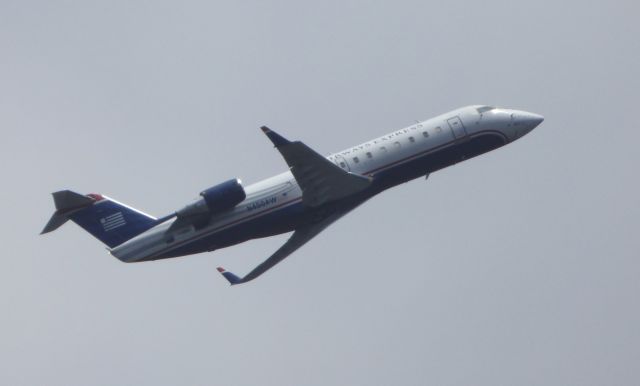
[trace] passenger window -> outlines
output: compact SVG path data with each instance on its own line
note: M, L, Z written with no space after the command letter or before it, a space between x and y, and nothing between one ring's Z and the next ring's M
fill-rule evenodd
M400 142L397 141L393 144L397 147L395 148L400 148L401 146Z
M383 152L387 152L387 150L385 146L381 146L383 147L380 147L380 150Z
M359 158L357 157L353 157L354 164L355 163L359 163Z
M371 152L367 152L366 154L367 158L372 158L372 153Z
M415 142L415 140L413 136L410 136L409 139L410 142L413 143Z
M436 129L436 132L440 133L438 132L442 132L442 128L438 126L439 127L436 127L435 131Z
M429 133L426 131L425 131L422 133L425 138L428 138L429 137Z
M344 162L340 162L340 167L345 168L346 168L346 164Z

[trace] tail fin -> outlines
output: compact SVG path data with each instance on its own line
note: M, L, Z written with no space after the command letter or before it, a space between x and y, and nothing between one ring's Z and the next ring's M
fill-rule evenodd
M53 192L54 203L56 207L56 211L51 218L41 233L48 233L58 228L69 220L71 220L111 248L117 246L151 228L158 223L157 219L144 213L104 196L97 194L89 194L85 196L68 190Z

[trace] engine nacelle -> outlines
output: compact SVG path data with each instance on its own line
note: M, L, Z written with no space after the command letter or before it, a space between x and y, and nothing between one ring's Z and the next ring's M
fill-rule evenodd
M246 194L239 179L233 179L204 190L199 194L202 198L193 203L188 205L176 212L177 216L180 218L195 216L210 215L221 212L234 207L246 198Z
M246 194L239 179L232 179L205 190L200 193L209 209L212 213L219 212L234 207L241 202L246 199Z

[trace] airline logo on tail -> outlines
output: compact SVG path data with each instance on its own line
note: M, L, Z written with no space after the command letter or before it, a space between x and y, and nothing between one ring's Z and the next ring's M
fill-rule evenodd
M101 223L105 231L110 231L122 226L126 224L122 212L118 212L116 213L100 219L100 223Z

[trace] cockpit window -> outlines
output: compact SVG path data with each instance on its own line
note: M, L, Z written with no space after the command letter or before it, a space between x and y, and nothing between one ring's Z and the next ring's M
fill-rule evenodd
M484 106L477 108L478 113L482 114L483 113L496 109L496 107L490 106Z

